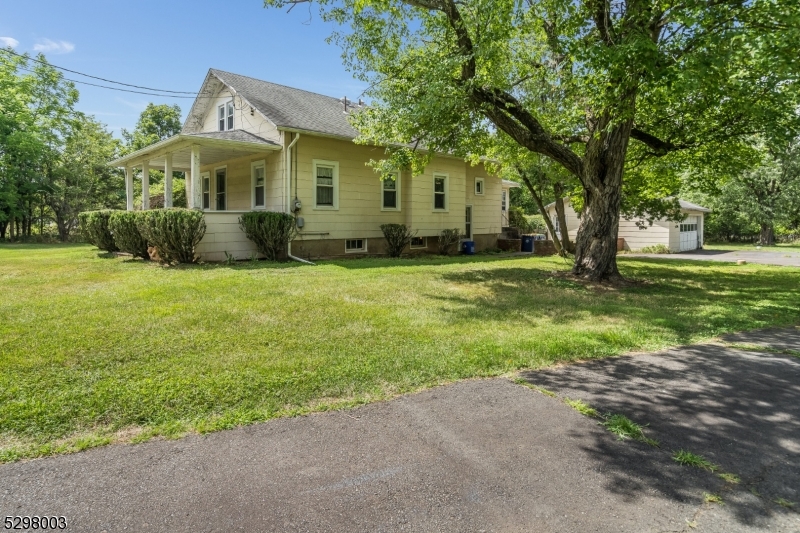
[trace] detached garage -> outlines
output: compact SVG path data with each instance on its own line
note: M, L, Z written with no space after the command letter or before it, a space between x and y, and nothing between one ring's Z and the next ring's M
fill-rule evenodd
M711 210L684 200L679 200L682 213L687 215L683 221L656 220L651 227L645 221L642 228L636 225L637 219L628 220L622 217L620 220L618 237L624 239L624 250L640 250L646 247L655 246L660 244L668 247L671 252L683 252L702 248L703 244L704 215ZM570 239L574 242L580 221L568 198L564 198L565 216ZM547 214L557 231L560 231L555 209L555 202L546 206Z

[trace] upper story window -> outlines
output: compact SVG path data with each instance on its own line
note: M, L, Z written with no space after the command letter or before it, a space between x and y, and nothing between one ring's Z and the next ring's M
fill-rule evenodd
M233 100L225 104L218 106L218 121L219 131L229 131L234 129L234 107Z
M444 174L434 174L433 180L434 190L433 206L434 210L447 210L448 176Z
M400 208L400 204L398 195L400 190L400 177L398 173L393 173L381 180L381 208L384 210L397 210Z
M338 209L338 198L339 166L338 162L319 160L314 159L313 162L314 190L315 198L315 208L322 209Z
M484 178L475 178L475 195L484 195Z

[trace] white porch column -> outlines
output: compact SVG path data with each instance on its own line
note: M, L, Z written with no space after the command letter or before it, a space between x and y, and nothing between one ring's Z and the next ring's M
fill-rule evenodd
M145 161L142 165L142 210L146 210L150 208L149 187L149 162Z
M191 171L189 170L184 171L185 190L187 206L189 209L193 208L193 200L192 191L191 184L192 186L191 179Z
M126 209L129 211L133 211L134 207L134 190L133 167L127 167L124 169L125 173L126 197Z
M164 208L169 208L173 207L173 153L168 153L165 157L165 181L164 204Z
M193 144L191 148L191 188L192 208L202 209L202 190L200 180L200 146L197 144Z

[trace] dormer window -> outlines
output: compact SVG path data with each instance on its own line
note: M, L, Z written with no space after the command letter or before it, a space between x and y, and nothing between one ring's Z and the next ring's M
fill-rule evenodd
M218 107L218 119L219 131L229 131L234 129L234 103L231 101Z

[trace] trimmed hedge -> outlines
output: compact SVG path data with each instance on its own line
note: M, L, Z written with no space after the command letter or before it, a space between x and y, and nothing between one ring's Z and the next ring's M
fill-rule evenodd
M108 222L108 226L113 236L114 242L120 251L132 254L135 257L140 257L144 259L150 259L147 240L143 237L138 228L138 220L146 212L140 211L115 211L110 216Z
M78 215L81 231L86 240L100 249L110 252L118 251L111 233L109 229L109 216L116 211L112 210L84 211Z
M295 237L297 231L294 217L285 213L262 211L255 211L242 214L239 218L239 225L249 240L255 243L259 252L271 261L276 261L282 254L287 252L288 243Z
M411 238L415 236L417 232L412 230L404 224L382 224L380 228L387 242L387 246L388 252L391 257L400 257L404 249L409 245Z
M155 247L159 257L164 263L192 263L197 260L196 247L205 234L206 226L203 213L199 210L180 208L149 210L138 212L135 219L137 228L149 245Z

